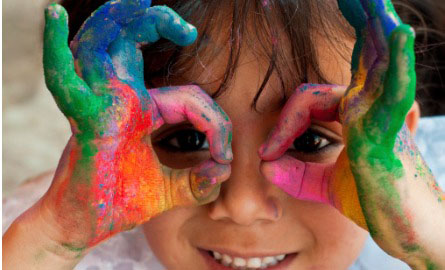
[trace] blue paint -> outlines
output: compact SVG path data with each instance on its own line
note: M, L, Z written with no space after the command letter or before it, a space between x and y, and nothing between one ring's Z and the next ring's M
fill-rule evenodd
M361 0L368 16L371 19L377 18L382 25L385 37L388 39L392 31L398 26L402 23L393 6L392 2L389 0L375 0L371 1L367 0ZM393 16L389 16L390 13Z
M203 113L200 115L205 119L206 119L207 122L211 122L211 119L208 117Z
M78 59L83 78L97 95L106 90L102 87L108 80L117 76L122 81L130 85L137 93L142 103L143 110L147 110L149 105L149 97L145 87L143 75L143 62L142 53L136 47L136 43L151 43L163 38L169 39L177 45L184 46L193 43L197 36L196 28L187 23L173 10L165 6L150 7L151 1L143 0L121 0L116 1L109 1L99 8L84 24L72 42L73 56ZM116 63L120 68L115 70Z
M348 21L356 30L356 31L360 32L366 27L367 23L367 17L360 1L361 0L338 0L338 5L343 15Z

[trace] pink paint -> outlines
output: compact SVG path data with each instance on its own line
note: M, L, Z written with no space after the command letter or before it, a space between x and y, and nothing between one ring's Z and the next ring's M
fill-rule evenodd
M310 84L303 84L298 87L294 93L289 99L283 109L277 126L272 130L270 135L266 142L260 147L259 154L263 160L261 170L264 176L270 181L292 196L299 199L325 203L333 205L333 198L330 198L329 188L330 177L333 171L334 163L315 163L303 162L285 154L295 139L302 135L309 127L313 119L324 121L334 121L338 119L338 106L342 95L345 90L345 86Z
M333 204L329 192L329 180L333 170L334 163L315 163L303 162L287 155L286 155L274 161L262 162L261 167L261 171L268 181L273 183L290 195L298 199L324 203Z
M297 138L303 134L309 127L312 119L323 121L334 121L338 119L338 110L339 102L346 87L334 85L302 84L296 90L286 103L282 110L280 119L277 125L271 132L268 139L259 149L259 154L263 160L274 160L283 155L293 142Z

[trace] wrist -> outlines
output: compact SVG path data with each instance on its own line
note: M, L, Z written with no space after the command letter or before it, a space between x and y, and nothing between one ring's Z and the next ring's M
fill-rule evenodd
M7 258L4 262L5 269L47 269L50 264L52 269L73 269L76 264L80 261L87 252L87 250L77 250L67 246L63 238L64 232L60 227L47 212L44 208L42 199L17 218L8 229L3 237L3 257Z

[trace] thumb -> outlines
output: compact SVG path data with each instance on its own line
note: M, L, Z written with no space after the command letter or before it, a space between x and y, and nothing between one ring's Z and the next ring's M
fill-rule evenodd
M206 204L216 199L219 193L221 183L229 178L231 172L231 168L229 164L220 164L210 159L193 168L183 169L180 170L164 167L164 175L170 176L165 180L166 190L167 210L174 207L183 206L190 206Z

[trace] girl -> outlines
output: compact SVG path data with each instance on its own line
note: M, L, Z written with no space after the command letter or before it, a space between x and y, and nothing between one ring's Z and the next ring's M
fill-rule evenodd
M61 6L53 4L46 11L44 59L46 82L59 107L69 120L73 134L63 154L50 188L42 198L13 223L3 238L6 267L17 269L71 269L95 246L114 235L142 224L147 240L164 266L169 269L347 269L359 255L368 231L382 249L417 269L441 269L445 267L444 257L445 195L437 185L413 143L409 131L414 129L416 117L407 117L414 99L415 79L412 29L401 22L389 1L338 1L341 12L353 28L347 28L334 2L326 1L186 1L173 4L173 10L149 1L123 0L107 2L87 20L67 48L67 14ZM187 23L172 10L177 11L198 29ZM352 53L352 68L347 64Z

